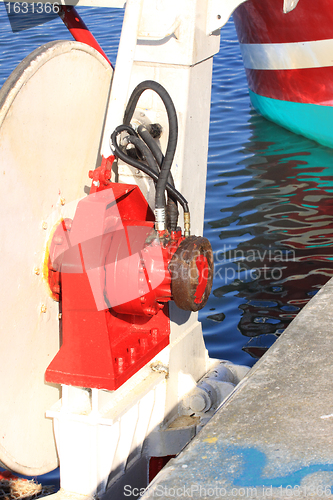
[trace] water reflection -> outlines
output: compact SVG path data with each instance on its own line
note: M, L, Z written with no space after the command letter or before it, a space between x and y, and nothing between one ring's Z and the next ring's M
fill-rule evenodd
M231 321L238 320L238 329L244 337L252 337L249 342L243 337L243 349L255 357L262 355L295 316L318 290L333 274L332 254L330 250L333 240L333 202L331 193L333 188L333 151L288 132L253 113L249 121L251 137L240 150L244 157L232 168L218 174L220 180L209 187L217 198L217 192L224 202L218 219L209 219L206 234L212 241L215 253L215 276L213 297L209 305L214 312L209 311L205 323L208 347L211 335L215 339L218 327L221 337L230 336L232 345L237 335ZM230 307L229 300L232 296L235 308ZM224 355L215 349L215 355Z

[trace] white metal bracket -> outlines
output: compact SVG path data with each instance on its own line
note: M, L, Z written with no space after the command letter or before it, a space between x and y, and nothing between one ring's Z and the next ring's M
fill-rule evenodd
M158 31L154 32L151 31L147 32L140 31L138 38L139 39L148 39L152 41L159 41L164 39L173 35L177 40L179 37L179 29L181 22L180 18L176 17L175 21L163 32Z
M207 36L212 34L226 24L235 9L242 3L247 0L209 0L208 5L207 17L206 32Z

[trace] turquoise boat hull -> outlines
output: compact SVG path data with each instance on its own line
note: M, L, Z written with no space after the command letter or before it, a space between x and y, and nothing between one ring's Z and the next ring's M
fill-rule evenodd
M328 147L333 148L333 136L332 132L333 116L333 107L306 103L302 103L279 100L259 95L249 90L251 102L257 112L266 118L288 129L293 132L304 136Z

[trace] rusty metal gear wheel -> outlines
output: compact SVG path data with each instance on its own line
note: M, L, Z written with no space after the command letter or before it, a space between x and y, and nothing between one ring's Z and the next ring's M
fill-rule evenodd
M205 237L190 236L181 243L173 256L169 265L169 269L171 276L171 288L174 301L178 307L184 310L197 311L204 307L208 299L212 287L214 270L213 255L212 249L209 241Z

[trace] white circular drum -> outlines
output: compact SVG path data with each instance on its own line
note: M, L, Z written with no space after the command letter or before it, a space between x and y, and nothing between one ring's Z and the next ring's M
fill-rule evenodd
M58 350L60 341L59 304L53 300L45 278L45 252L55 224L70 213L78 200L89 192L88 170L100 165L99 149L112 75L112 68L98 52L86 45L76 42L60 41L47 44L37 49L18 66L0 90L0 197L1 201L0 244L1 287L0 292L1 322L0 373L1 383L0 426L0 462L16 472L29 475L39 475L57 468L58 462L51 420L45 417L45 413L60 397L60 386L44 383L44 372Z

